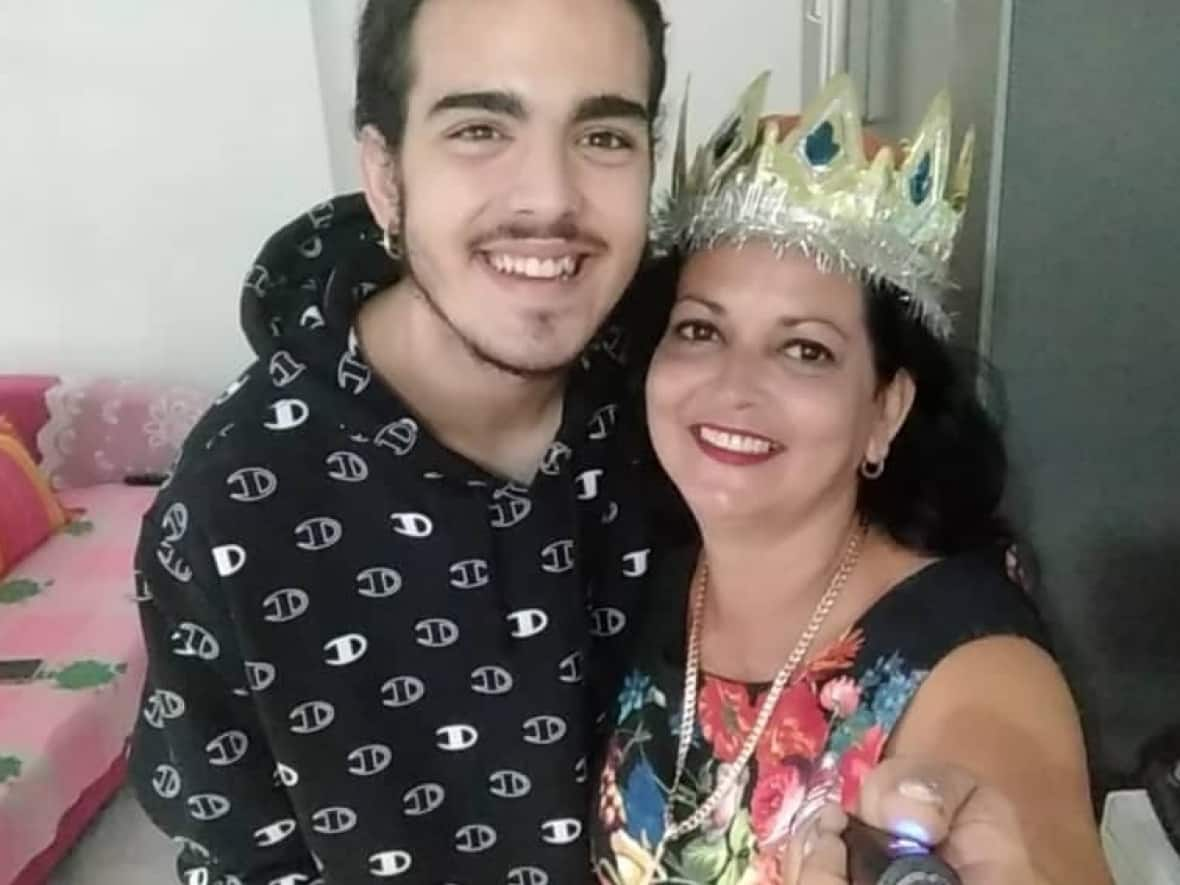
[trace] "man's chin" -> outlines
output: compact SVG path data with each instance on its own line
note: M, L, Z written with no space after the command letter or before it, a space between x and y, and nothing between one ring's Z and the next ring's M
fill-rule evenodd
M552 327L540 330L530 323L507 323L495 331L497 335L473 335L467 338L468 347L481 360L507 373L524 378L546 379L565 374L576 364L586 346L579 336L566 329L562 330Z
M553 340L529 342L529 336L524 331L504 329L494 336L489 335L465 334L461 328L453 326L469 353L479 362L513 376L529 379L545 379L564 374L575 363L581 354L582 349L564 346Z
M568 372L575 363L579 354L565 356L546 354L499 353L493 349L475 348L475 355L484 362L505 373L524 379L543 380L558 377Z

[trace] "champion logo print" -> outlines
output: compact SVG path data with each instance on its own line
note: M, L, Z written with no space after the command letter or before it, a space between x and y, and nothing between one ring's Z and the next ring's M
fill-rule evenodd
M470 824L457 831L455 837L455 846L458 851L470 854L481 853L491 848L496 842L498 837L496 832L491 826L484 824Z
M218 794L206 793L189 797L186 803L190 816L199 821L208 822L220 819L229 814L232 808L232 804L228 798Z
M439 728L436 732L438 740L437 746L443 750L453 752L465 751L475 746L479 738L479 732L469 724L456 724Z
M294 834L297 828L297 822L292 819L283 819L258 830L254 834L255 843L262 848L268 848L279 844Z
M295 382L307 369L306 365L296 360L289 352L281 350L272 355L268 369L273 384L279 388L284 388Z
M249 748L249 740L247 735L240 731L229 731L210 741L206 748L209 758L210 764L216 767L224 767L233 765L241 761L245 756Z
M491 695L501 695L509 693L515 684L511 675L505 668L497 666L484 666L473 671L471 675L471 684L472 690L480 694Z
M296 529L295 534L298 548L310 552L318 552L329 549L337 544L343 536L343 526L341 522L335 519L326 517L317 517L303 521Z
M369 646L368 638L356 633L342 636L332 640L325 644L324 649L326 656L325 661L329 666L338 667L348 666L360 660L367 653Z
M422 680L412 676L399 676L389 680L382 686L382 705L393 708L407 707L416 703L424 697L426 692L425 685Z
M489 507L491 514L491 523L494 528L501 529L512 528L522 523L532 512L533 505L525 489L511 484L493 492L493 500Z
M599 468L582 472L576 479L577 493L578 500L589 501L596 499L599 495L600 483L605 472Z
M421 646L428 648L443 648L453 645L459 641L459 629L453 621L446 619L434 618L418 622L414 628L417 643Z
M336 481L348 483L359 483L365 481L369 476L369 466L360 456L352 452L341 451L330 454L326 460L329 477Z
M349 773L359 777L370 777L379 774L389 768L393 760L394 755L392 749L382 744L371 744L352 751L348 756L348 769Z
M445 801L446 794L444 788L436 783L423 783L407 791L403 797L403 810L408 816L417 817L426 815L442 807Z
M581 821L573 818L566 818L547 821L542 824L541 829L543 841L551 845L568 845L580 838L583 828Z
M178 770L170 765L158 765L153 774L152 781L153 790L162 798L171 799L178 797L182 790L182 781Z
M403 418L384 427L377 433L374 443L378 447L390 450L396 455L402 457L409 455L416 445L419 437L420 429L416 421L409 418Z
M243 288L252 293L255 297L264 298L271 285L271 279L269 270L266 267L256 263L249 271L243 284Z
M263 602L264 620L273 623L284 623L296 620L303 616L308 610L310 606L310 598L306 591L296 588L284 588L269 595Z
M394 850L377 853L369 858L369 873L378 878L391 878L403 875L411 869L413 864L413 858L409 853L403 850Z
M349 832L357 827L358 817L355 811L346 807L330 807L319 810L312 815L312 827L315 832L324 835L338 835Z
M325 326L325 321L322 313L319 308L313 305L308 307L300 316L299 325L303 328L313 330L320 329Z
M647 574L651 552L649 548L628 553L623 556L623 574L629 578L637 578L642 577Z
M189 520L189 513L187 507L182 503L176 503L168 508L162 520L162 526L164 540L170 543L174 543L182 539L186 533Z
M275 402L269 408L270 418L264 423L264 427L272 431L283 432L296 429L304 425L310 416L310 409L304 401L296 399L284 399Z
M157 548L156 554L158 562L171 577L180 583L185 584L189 583L194 576L191 568L169 542L163 542Z
M395 595L401 588L403 583L401 574L395 569L387 567L373 567L358 573L356 580L356 588L359 595L372 599L384 599Z
M492 774L489 779L489 789L492 794L501 798L520 798L529 794L532 788L531 780L522 773L512 770L501 770Z
M278 486L277 476L271 471L264 468L243 468L232 473L227 479L226 483L230 490L230 499L242 503L256 503L264 501L271 497L276 493Z
M282 763L277 763L275 773L275 780L283 786L289 789L297 786L300 781L300 777L297 771L289 766Z
M336 713L335 708L329 703L325 701L312 701L300 705L293 710L289 716L291 731L296 734L309 735L322 731L329 727L335 719Z
M556 476L560 474L563 466L571 460L573 452L570 446L558 441L553 443L547 451L540 466L541 473L548 476Z
M589 426L589 438L596 441L600 441L609 437L616 424L618 407L612 404L599 409L592 417Z
M573 540L567 539L553 542L541 550L541 570L550 574L561 574L572 571L576 566L574 553L575 545Z
M597 638L607 638L617 636L625 630L627 620L625 615L621 610L611 607L603 607L591 611L591 634Z
M341 389L353 395L358 396L368 388L372 380L372 372L369 366L354 353L350 351L345 351L340 358L337 368L337 383Z
M414 539L422 539L432 536L434 529L434 522L427 516L420 513L395 513L390 516L393 529L397 534Z
M455 563L449 567L450 582L451 586L463 590L475 589L487 586L490 582L490 569L487 561L480 559L471 559Z

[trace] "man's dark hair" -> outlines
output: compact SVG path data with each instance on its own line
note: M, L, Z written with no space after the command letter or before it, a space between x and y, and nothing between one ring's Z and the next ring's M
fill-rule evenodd
M354 123L358 134L365 126L372 125L382 134L390 148L396 149L402 144L406 124L408 97L413 80L412 55L412 28L426 0L368 0L361 17L357 37L357 69ZM649 115L654 126L666 80L665 34L666 24L659 0L625 0L643 22L650 56Z

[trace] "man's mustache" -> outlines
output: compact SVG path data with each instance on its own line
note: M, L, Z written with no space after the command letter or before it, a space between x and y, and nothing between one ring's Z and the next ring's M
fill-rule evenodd
M608 248L604 238L581 226L571 217L552 222L536 224L521 220L517 220L500 225L493 229L478 236L472 243L476 247L487 242L518 240L562 240L585 248L589 251L599 251Z

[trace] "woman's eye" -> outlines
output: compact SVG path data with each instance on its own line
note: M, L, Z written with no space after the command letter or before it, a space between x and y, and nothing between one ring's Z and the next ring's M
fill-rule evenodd
M710 324L699 320L687 320L674 324L673 333L680 340L692 342L702 342L714 340L717 336L717 329Z
M831 350L825 346L817 342L805 340L794 340L786 344L782 351L789 357L806 363L829 362L834 361L834 356Z

